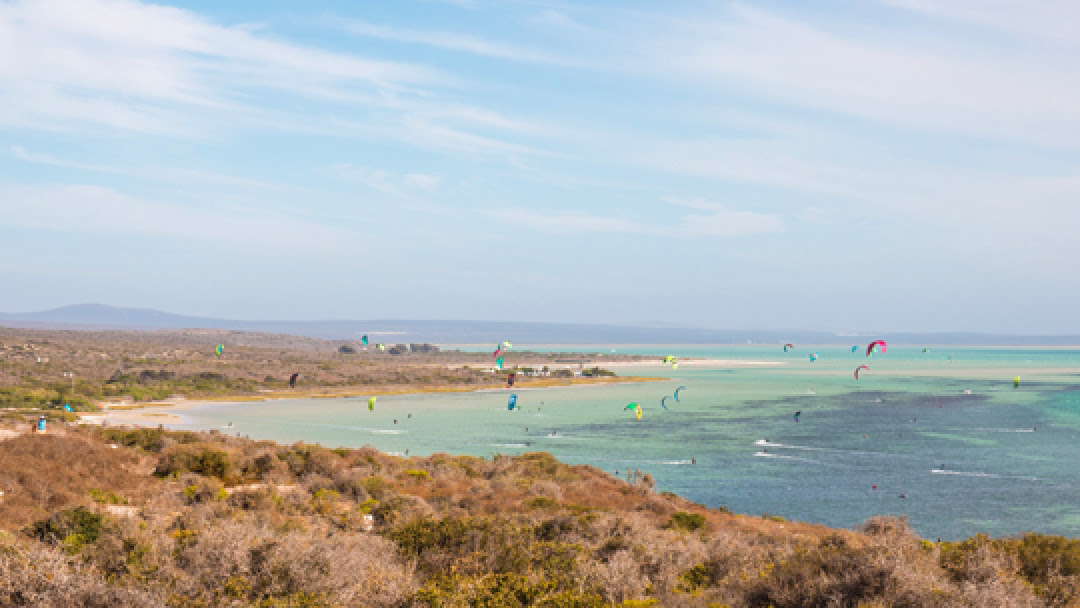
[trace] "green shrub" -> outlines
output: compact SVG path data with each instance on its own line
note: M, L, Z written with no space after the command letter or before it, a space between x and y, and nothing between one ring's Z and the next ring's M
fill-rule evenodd
M525 501L525 507L532 509L546 509L558 506L558 502L550 498L542 496L538 496Z
M430 475L427 471L420 469L409 469L404 471L404 474L418 481L424 481L430 479Z
M491 527L490 521L483 519L447 517L439 520L421 519L410 522L391 531L387 536L397 542L406 554L418 556L426 550L434 548L446 550L453 550L463 545L472 533L489 531Z
M705 527L706 523L705 515L689 513L680 511L672 514L666 528L691 532L699 530Z
M123 498L112 492L106 490L92 489L89 492L92 500L100 504L110 504L115 505L128 503L127 499Z
M83 507L62 511L44 520L40 520L31 526L26 532L31 536L47 543L56 544L62 542L77 549L86 544L91 544L97 541L104 527L104 516Z
M174 446L166 451L154 472L155 476L164 477L172 475L178 475L185 472L191 472L224 480L228 477L232 468L232 464L228 453L205 446L181 446Z
M705 587L709 587L713 582L712 576L708 567L704 564L699 564L679 575L677 589L683 592L693 592Z
M519 573L501 573L476 576L454 575L438 577L432 580L415 595L416 604L431 606L459 606L512 607L535 606L550 608L601 608L609 605L599 594L574 590L559 590L554 582L545 580L534 580Z

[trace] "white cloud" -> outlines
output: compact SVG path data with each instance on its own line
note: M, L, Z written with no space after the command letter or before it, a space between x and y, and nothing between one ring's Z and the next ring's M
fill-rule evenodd
M528 18L530 22L546 26L576 34L595 34L599 32L596 29L585 25L574 19L565 12L551 9L545 9Z
M824 19L816 23L737 5L722 17L677 23L641 41L642 53L635 55L659 75L677 76L709 89L761 95L788 106L822 110L887 124L1061 146L1075 146L1080 136L1080 73L1075 68L1077 58L1074 53L1058 54L1031 46L1013 45L1005 47L985 38L865 25L848 19ZM1073 31L1080 29L1080 19L1070 20Z
M418 85L437 85L447 82L445 75L420 66L323 51L273 40L248 28L219 26L185 10L124 0L24 0L0 5L0 124L59 129L88 124L152 133L191 134L201 123L182 119L206 113L241 121L250 98L242 92L251 87L316 98L378 93L395 95Z
M1013 0L951 0L947 2L939 2L932 0L878 0L883 4L925 15L932 18L988 28L1040 43L1050 41L1068 46L1079 46L1080 42L1076 37L1077 27L1080 22L1080 4L1066 0L1027 0L1020 2Z
M405 184L426 191L432 191L438 188L442 181L440 176L412 173L414 174L405 174L402 179Z
M416 30L375 24L359 19L335 19L334 23L346 31L355 35L399 42L426 45L453 51L462 52L502 59L540 63L568 63L568 60L548 53L527 49L507 44L494 42L471 36L447 32L428 30Z
M489 213L494 217L519 227L563 234L596 232L642 234L656 234L663 231L650 225L619 218L601 216L578 212L570 213L556 211L548 212L535 211L521 208L497 209Z
M27 162L63 168L134 177L141 179L179 181L187 182L196 181L253 188L283 190L300 190L294 186L200 170L177 168L152 168L142 169L126 166L122 167L80 162L59 158L49 155L29 152L21 146L11 146L12 153L15 158Z
M285 251L298 254L344 252L355 239L340 230L260 210L196 209L129 196L108 188L85 185L24 186L0 183L0 210L6 226L32 230L126 236L136 235L212 243L221 246L242 248L245 252L277 255Z
M683 238L689 235L714 236L745 236L782 230L782 221L775 215L733 210L725 206L697 199L685 200L671 198L665 200L672 204L707 211L707 213L684 214L674 218L674 223L650 223L588 213L556 211L547 212L518 208L501 209L491 212L492 216L521 227L562 234L571 233L602 233L639 234Z
M669 197L664 199L667 203L707 212L684 215L681 219L685 232L714 236L742 236L782 231L784 225L778 215L734 210L725 205L711 202L699 198L691 199L682 199Z
M441 176L418 173L397 174L381 169L357 166L347 163L338 163L332 167L340 178L365 185L384 194L400 198L410 198L420 193L432 193L438 189L442 181Z

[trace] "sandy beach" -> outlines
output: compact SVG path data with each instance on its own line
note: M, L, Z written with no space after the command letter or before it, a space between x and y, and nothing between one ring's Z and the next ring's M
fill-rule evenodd
M248 402L266 402L299 399L330 399L356 397L415 395L438 393L475 393L512 390L499 386L465 386L421 387L394 386L377 388L369 391L358 391L354 389L321 389L290 391L268 391L260 395L242 395L201 399L178 398L157 402L147 402L109 406L103 413L79 414L78 424L137 426L154 426L179 422L183 420L181 413L195 409ZM513 390L524 391L557 387L591 387L621 384L664 381L664 378L627 376L605 378L598 380L583 378L538 378L517 386Z

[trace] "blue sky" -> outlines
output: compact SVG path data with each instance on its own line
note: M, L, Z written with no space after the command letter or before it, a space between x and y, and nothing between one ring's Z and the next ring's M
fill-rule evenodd
M1080 38L1080 5L1067 1L883 0L816 2L579 2L491 0L363 2L196 2L167 5L120 0L0 0L0 311L28 311L87 301L241 319L476 319L593 322L658 322L705 327L1080 333L1080 245Z

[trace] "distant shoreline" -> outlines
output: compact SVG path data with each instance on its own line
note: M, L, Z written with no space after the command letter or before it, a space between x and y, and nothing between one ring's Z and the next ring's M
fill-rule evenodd
M94 403L99 407L108 406L108 411L124 411L158 407L175 407L181 409L188 404L259 402L271 400L337 398L347 397L472 392L511 389L500 385L441 385L424 386L391 385L361 390L357 387L320 387L296 389L279 389L265 390L256 395L244 394L170 398L166 400L116 405L100 400ZM669 378L646 376L606 376L597 378L579 377L566 378L558 377L531 378L514 387L520 390L566 386L593 386L611 384L664 381ZM701 359L679 359L679 366L710 367L754 366L783 366L788 364L784 361L764 361ZM633 361L609 361L599 362L606 368L662 367L668 365L659 360L637 360ZM450 367L461 367L457 363ZM582 362L587 366L591 362Z
M101 424L106 421L111 424L130 425L155 425L167 420L175 422L182 419L180 415L169 413L189 411L197 407L233 405L243 403L277 401L301 399L326 399L398 395L442 394L523 390L564 387L602 386L620 384L658 382L670 380L662 377L616 376L593 380L589 378L543 378L513 387L493 386L468 386L462 385L421 387L393 386L374 388L368 391L357 391L355 387L336 389L276 390L257 395L243 395L185 398L111 406L101 413L78 413L79 424ZM147 411L168 408L167 412ZM98 402L99 406L109 402Z

